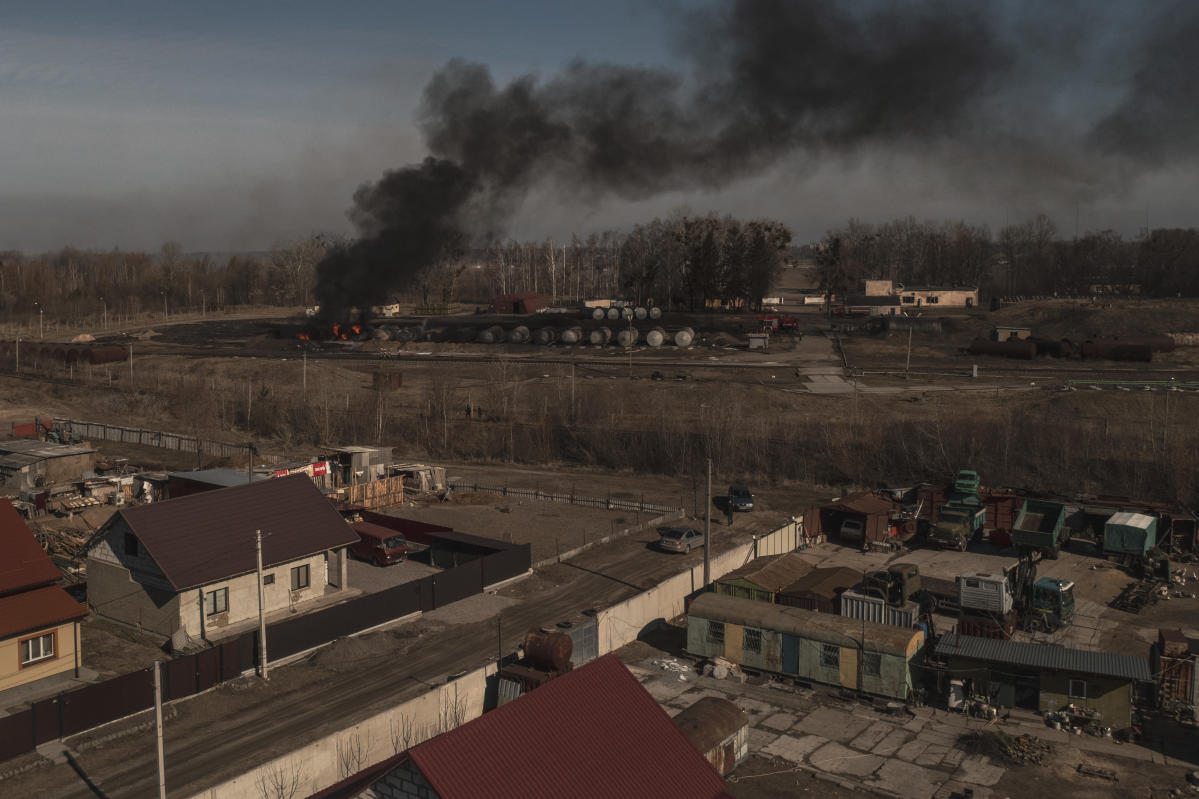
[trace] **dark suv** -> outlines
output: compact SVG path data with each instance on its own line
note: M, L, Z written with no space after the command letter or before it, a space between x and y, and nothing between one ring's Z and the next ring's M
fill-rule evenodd
M741 512L754 510L754 498L747 486L738 484L730 486L727 499L729 510Z

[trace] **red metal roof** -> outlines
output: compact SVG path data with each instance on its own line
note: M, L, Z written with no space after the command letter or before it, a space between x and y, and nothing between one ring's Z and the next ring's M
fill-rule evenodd
M263 532L263 563L265 568L358 541L358 536L306 475L293 475L235 487L208 491L120 511L121 515L176 591L199 586L255 570L255 530Z
M0 598L0 638L6 638L55 626L71 620L88 616L88 610L69 596L61 587L51 585Z
M442 799L462 799L486 796L492 799L606 799L610 797L654 797L658 799L713 799L721 794L726 783L616 656L608 654L462 726L412 748L411 758Z
M52 584L61 577L61 573L41 547L34 535L9 500L0 498L0 596L42 585Z

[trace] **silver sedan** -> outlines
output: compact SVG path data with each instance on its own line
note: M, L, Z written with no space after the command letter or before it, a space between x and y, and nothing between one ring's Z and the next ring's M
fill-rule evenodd
M658 545L661 550L666 551L688 553L694 547L702 547L704 543L704 536L702 532L693 528L683 527L674 527L667 530L662 534Z

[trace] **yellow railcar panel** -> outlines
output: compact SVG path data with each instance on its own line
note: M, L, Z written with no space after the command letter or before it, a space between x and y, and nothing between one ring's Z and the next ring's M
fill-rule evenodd
M858 650L854 648L841 647L840 652L840 682L841 686L852 689L857 689L858 668Z
M743 627L740 625L725 623L725 642L724 646L725 658L731 662L737 664L743 663Z

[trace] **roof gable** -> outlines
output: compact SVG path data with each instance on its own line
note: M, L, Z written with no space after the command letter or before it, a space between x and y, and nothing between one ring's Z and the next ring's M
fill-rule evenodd
M358 541L358 536L306 475L294 475L236 487L212 490L120 511L118 515L124 520L176 591L203 585L255 570L255 530L263 532L263 566L268 567Z
M771 592L778 592L812 571L813 566L797 553L787 553L760 557L720 578L717 582L726 582L737 579L745 580Z
M0 499L0 595L11 593L53 583L61 577L61 573L43 549L30 529L8 499Z
M615 655L606 655L462 726L412 748L409 756L442 799L485 796L495 799L599 799L603 797L653 796L657 799L713 799L721 794L725 782Z

